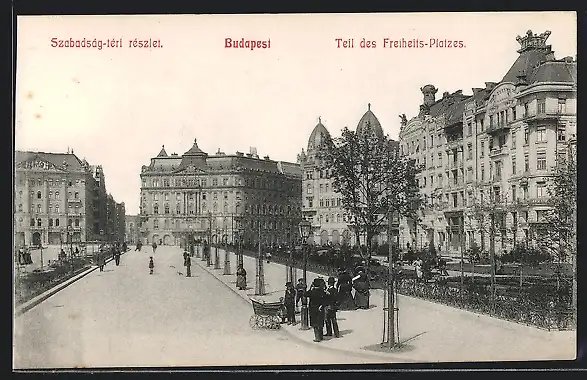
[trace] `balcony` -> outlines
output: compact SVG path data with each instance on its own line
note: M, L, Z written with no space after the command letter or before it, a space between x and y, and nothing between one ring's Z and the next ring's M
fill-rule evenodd
M69 204L70 203L76 203L80 204L82 203L81 199L77 198L71 198L67 200Z
M505 145L500 147L499 146L497 147L494 146L491 150L489 154L490 157L493 158L503 155L509 154L509 148Z
M491 125L486 129L486 133L491 135L497 133L504 131L509 131L510 127L510 123L509 122L507 123L503 123Z
M564 114L560 112L556 109L548 109L543 112L540 112L533 115L528 116L522 119L524 121L528 124L535 123L540 123L552 121L558 121L562 115L574 115L570 113L564 113Z

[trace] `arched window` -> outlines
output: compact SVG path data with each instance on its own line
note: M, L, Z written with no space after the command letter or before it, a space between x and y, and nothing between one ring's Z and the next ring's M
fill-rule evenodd
M37 207L37 213L41 213L42 206L40 205L42 204L38 204Z
M37 191L37 199L41 199L41 192L39 191Z
M72 220L70 217L68 220L68 226L72 226Z
M57 228L60 224L60 220L61 219L57 218L55 220L55 225Z
M48 221L48 226L51 227L53 226L53 219L49 218Z
M180 214L181 208L180 204L177 204L176 207L176 214Z
M80 220L76 218L75 221L75 227L79 227L80 223Z
M213 212L217 212L218 208L218 204L216 203L214 203L213 206Z
M55 212L58 213L60 212L59 204L55 204Z
M170 211L169 206L168 204L165 204L165 214L169 214Z
M35 219L33 218L31 218L30 222L30 226L33 227L35 226Z
M154 206L154 214L158 214L159 210L158 206L156 203Z
M23 208L23 206L24 205L20 204L18 206L18 211L21 212L22 212Z
M42 221L39 217L39 219L37 219L37 227L41 227L42 225Z
M225 202L224 205L223 213L224 211L224 213L228 213L228 203Z

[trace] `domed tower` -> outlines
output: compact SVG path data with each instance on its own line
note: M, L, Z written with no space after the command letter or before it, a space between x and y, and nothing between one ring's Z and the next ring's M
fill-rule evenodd
M328 131L325 126L321 123L321 119L319 116L319 122L314 128L309 138L308 143L307 149L308 153L318 150L320 150L325 142L325 138L330 135Z
M384 135L381 125L379 121L370 108L371 104L368 104L368 109L362 117L359 122L357 126L356 133L360 136L367 132L375 133L375 135L379 137L383 137Z

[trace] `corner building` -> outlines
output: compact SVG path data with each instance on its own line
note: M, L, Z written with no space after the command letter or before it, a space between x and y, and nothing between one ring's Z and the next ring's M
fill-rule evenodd
M422 87L423 100L419 115L402 124L400 134L401 152L415 160L421 169L418 179L421 191L430 205L423 214L421 224L406 220L402 221L402 242L421 247L431 241L448 253L457 253L461 246L470 247L474 241L486 250L491 249L487 229L471 214L475 205L492 205L495 218L495 251L499 253L512 248L515 242L533 243L540 233L548 201L547 184L559 157L567 155L568 142L576 140L576 117L577 61L571 57L556 59L550 45L546 44L550 31L537 35L528 30L525 36L518 36L519 56L499 82L486 82L484 88L472 88L472 95L463 95L461 90L454 93L445 92L440 100L435 99L436 89L432 84Z
M360 242L356 242L356 235L349 228L348 216L342 207L341 194L335 191L330 171L326 169L322 158L325 150L324 139L330 134L319 118L319 122L312 131L308 140L307 151L302 150L298 157L298 163L300 163L303 177L302 184L302 213L305 219L311 221L313 229L312 235L308 238L308 242L319 245L349 245L366 244L362 236ZM368 128L372 128L375 133L381 136L384 134L380 122L371 110L371 105L369 104L365 113L358 122L356 130L358 134L364 133ZM374 237L374 243L381 244L387 241L387 231ZM393 225L392 233L397 234L398 222Z
M107 198L104 175L101 166L90 166L85 159L81 160L73 153L56 153L21 151L15 151L14 216L15 246L50 244L51 245L99 240L103 239L107 221Z
M254 147L246 154L239 152L231 156L219 151L214 155L209 155L200 149L195 140L193 146L181 156L174 154L168 155L164 147L148 166L143 166L141 171L140 236L143 242L149 244L179 245L189 240L198 239L215 242L236 243L240 237L245 244L253 245L259 243L259 228L262 245L293 243L298 237L298 226L301 216L301 177L299 164L272 160L267 156L260 159Z

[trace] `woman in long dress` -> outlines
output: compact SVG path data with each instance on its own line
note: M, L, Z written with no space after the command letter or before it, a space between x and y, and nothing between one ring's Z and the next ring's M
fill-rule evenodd
M339 271L337 283L339 310L354 310L357 308L353 299L352 292L352 278L349 273L345 270L341 268Z
M242 265L240 265L237 270L236 274L237 276L236 287L240 290L246 290L247 285L246 276L247 275L246 271Z
M369 309L369 298L370 296L368 279L363 270L360 270L357 276L353 280L353 285L355 292L354 302L357 307L361 309Z

